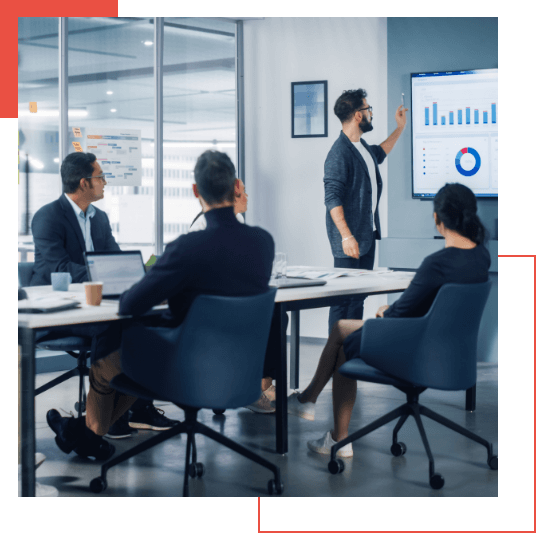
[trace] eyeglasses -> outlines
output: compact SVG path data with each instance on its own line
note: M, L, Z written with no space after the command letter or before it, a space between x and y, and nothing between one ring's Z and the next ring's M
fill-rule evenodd
M91 176L88 178L86 179L98 178L102 180L100 181L106 181L105 175L103 174L95 176Z
M372 106L368 106L368 107L360 109L357 110L360 111L369 110L369 111L372 115L373 109L373 107Z

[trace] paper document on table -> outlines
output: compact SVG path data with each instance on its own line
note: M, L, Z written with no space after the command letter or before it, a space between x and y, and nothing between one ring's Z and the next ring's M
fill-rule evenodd
M59 297L55 295L50 295L52 296L39 297L31 299L19 300L18 303L18 312L37 313L45 313L75 308L80 305L80 301L75 300L71 297Z
M354 276L373 275L390 273L393 271L389 270L384 270L380 271L376 270L355 270L353 269L347 273L350 276Z
M313 270L287 269L287 276L295 278L300 278L314 280L320 279L325 280L329 280L349 275L345 272Z

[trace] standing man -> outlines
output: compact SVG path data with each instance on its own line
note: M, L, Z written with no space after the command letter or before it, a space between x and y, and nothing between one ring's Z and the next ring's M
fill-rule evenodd
M367 92L362 89L345 91L337 100L333 111L342 123L342 130L327 156L324 168L324 181L327 231L334 259L334 266L339 268L372 269L374 264L375 240L381 240L380 222L378 208L382 188L382 181L378 166L391 151L405 127L407 107L399 106L395 114L397 129L380 145L368 145L362 138L363 134L372 130L372 108L366 100ZM363 319L364 297L355 297L347 299L343 304L331 307L329 317L329 327L330 333L336 321L343 319Z

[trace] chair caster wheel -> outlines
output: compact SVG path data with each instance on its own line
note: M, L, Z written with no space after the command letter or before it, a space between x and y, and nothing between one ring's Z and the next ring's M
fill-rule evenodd
M221 415L225 413L225 409L213 409L213 413L216 415Z
M75 410L78 414L80 412L82 413L86 412L86 406L85 402L82 402L82 404L79 404L79 402L76 402L74 405Z
M407 449L406 445L402 442L396 442L398 443L394 443L391 447L391 452L393 456L398 457L403 455L406 453Z
M343 472L345 467L344 463L341 459L337 459L335 460L331 460L328 464L328 469L331 474L336 474L341 473Z
M444 478L440 475L442 474L435 473L430 479L430 485L433 489L437 490L442 488L444 485Z
M271 479L268 484L268 491L270 495L274 494L279 495L283 493L283 483L281 482L277 483L275 479Z
M94 493L100 493L107 489L107 482L104 478L100 477L97 477L92 480L90 484L90 490Z
M197 462L198 463L193 463L189 465L189 476L192 478L201 477L203 476L205 472L203 463Z
M489 458L487 462L488 466L493 470L498 470L498 456L493 456Z

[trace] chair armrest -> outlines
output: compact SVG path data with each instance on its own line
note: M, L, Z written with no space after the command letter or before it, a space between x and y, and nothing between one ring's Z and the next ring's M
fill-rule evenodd
M420 361L415 356L420 350L420 346L424 336L428 321L426 317L417 318L388 318L367 320L363 327L360 356L366 363L393 376L412 382L415 377L415 370L419 369Z

